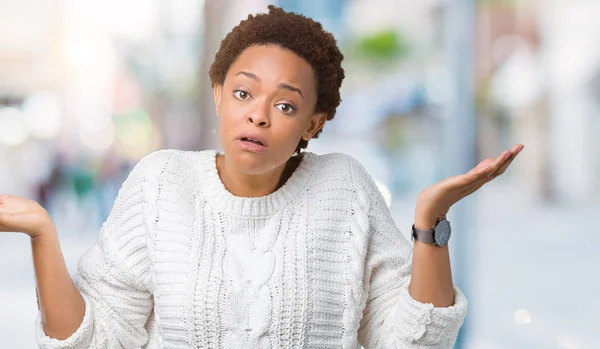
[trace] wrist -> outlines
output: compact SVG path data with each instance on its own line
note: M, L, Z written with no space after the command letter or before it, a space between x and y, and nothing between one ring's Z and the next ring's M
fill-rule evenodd
M420 214L416 213L415 216L414 224L416 229L423 230L432 230L435 224L441 216L429 214Z
M439 204L437 205L433 205L430 203L425 203L421 200L417 200L417 204L415 210L414 223L416 228L420 230L431 230L440 217L445 219L449 209L445 209L441 208Z
M53 238L57 236L58 234L56 230L56 228L53 222L49 221L41 226L36 232L32 233L29 234L32 241L33 242L41 240L44 240L48 238Z
M440 247L447 245L451 234L451 229L450 222L446 220L445 214L441 215L416 215L416 218L412 228L412 238L417 241Z

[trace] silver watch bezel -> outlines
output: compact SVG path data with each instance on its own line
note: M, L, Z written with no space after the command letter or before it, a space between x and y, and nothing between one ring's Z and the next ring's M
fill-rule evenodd
M451 236L451 226L449 221L444 217L439 217L435 224L433 228L429 230L420 230L416 228L413 223L411 237L413 241L415 240L416 232L417 231L424 233L428 233L432 235L431 236L432 243L428 241L416 240L425 243L432 244L439 247L442 247L447 245ZM448 230L448 236L442 244L440 233L441 235L442 231L437 227L440 227L440 224L447 224Z

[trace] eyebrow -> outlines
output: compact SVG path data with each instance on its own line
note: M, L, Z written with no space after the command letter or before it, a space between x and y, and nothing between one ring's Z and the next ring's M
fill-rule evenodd
M304 99L302 91L298 88L286 83L279 83L277 87L281 89L285 89L291 91L296 92ZM255 74L249 72L241 71L236 74L237 75L243 75L256 81L259 82L261 81L259 77Z

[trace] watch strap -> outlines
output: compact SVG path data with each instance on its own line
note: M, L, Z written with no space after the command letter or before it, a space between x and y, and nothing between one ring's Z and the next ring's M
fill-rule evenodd
M416 229L413 224L412 230L413 232L413 238L420 242L431 244L435 244L434 237L434 230L422 230Z

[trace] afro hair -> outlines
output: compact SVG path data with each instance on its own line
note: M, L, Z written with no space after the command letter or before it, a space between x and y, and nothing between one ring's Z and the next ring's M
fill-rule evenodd
M249 15L247 19L243 20L226 35L222 42L209 71L212 87L216 84L223 84L228 70L240 54L247 48L253 45L275 45L290 50L306 60L312 66L317 82L317 100L315 108L315 112L326 114L328 120L332 120L341 101L340 88L345 75L341 64L343 57L332 34L324 30L320 23L302 15L287 11L269 4L268 8L269 12L255 15ZM308 142L301 139L296 149L296 153L307 147ZM322 130L319 130L312 138L317 138Z

